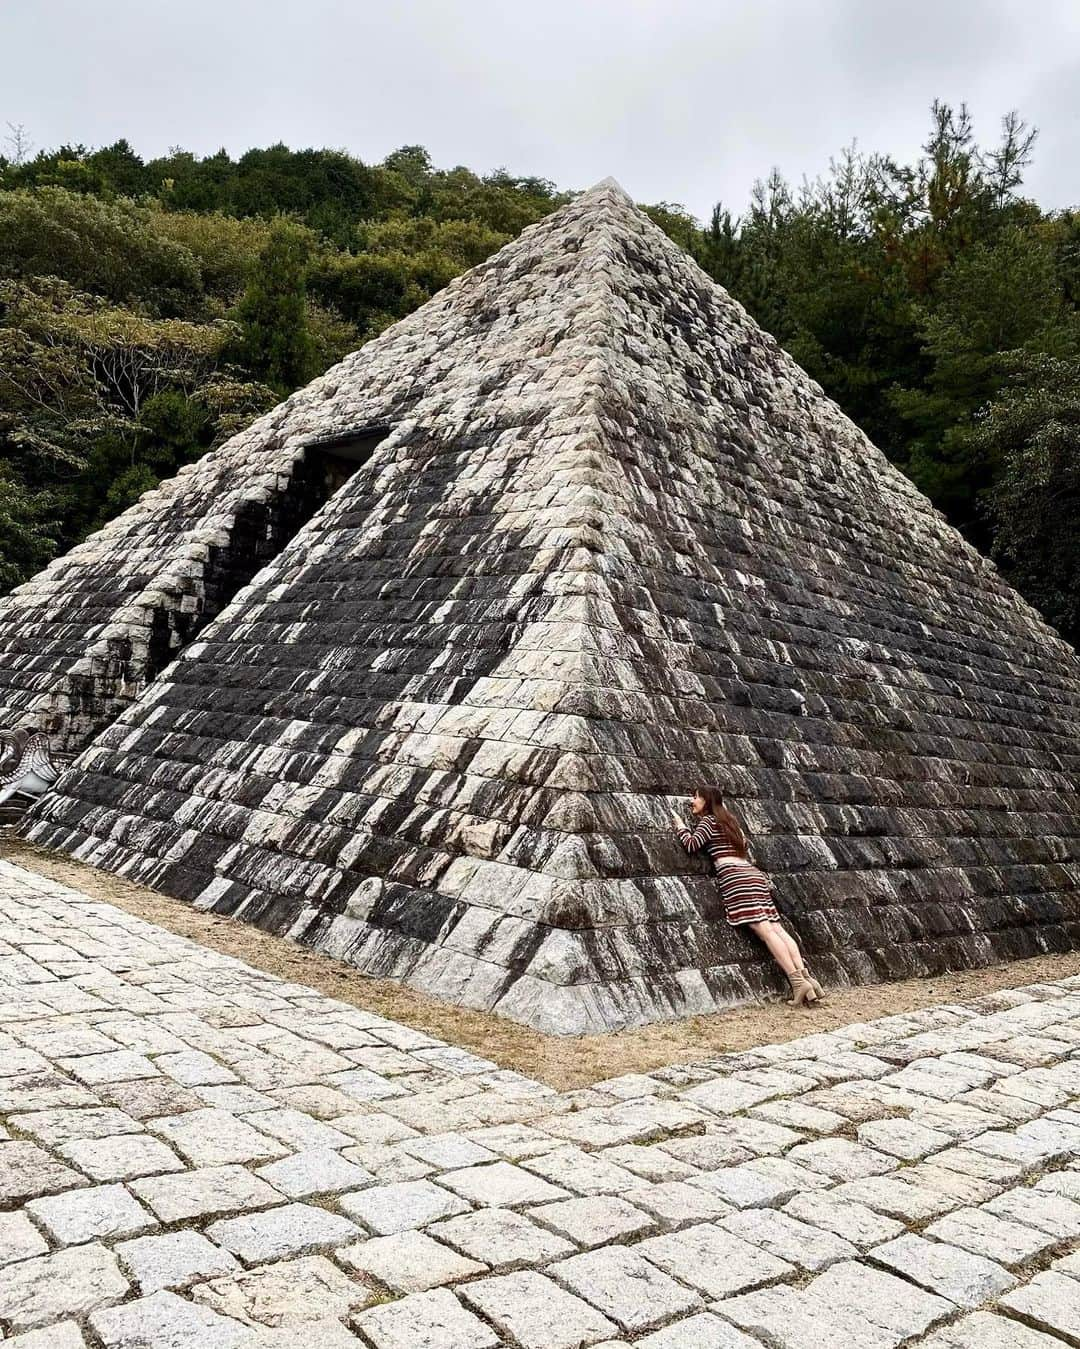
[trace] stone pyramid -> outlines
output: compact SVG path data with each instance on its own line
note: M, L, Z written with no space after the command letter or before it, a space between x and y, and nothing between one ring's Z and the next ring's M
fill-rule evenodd
M7 724L42 722L84 752L27 819L30 839L455 1001L556 1032L600 1031L711 1010L778 987L753 938L726 925L706 864L684 854L666 825L667 806L703 779L723 786L743 816L822 980L867 983L1071 947L1080 940L1080 661L773 341L609 180L546 219L225 446L155 492L3 603L0 681Z

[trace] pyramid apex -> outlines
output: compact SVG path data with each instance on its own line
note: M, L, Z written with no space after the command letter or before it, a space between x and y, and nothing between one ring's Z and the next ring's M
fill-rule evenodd
M632 203L632 199L615 177L607 176L593 185L584 195L608 193L613 193Z

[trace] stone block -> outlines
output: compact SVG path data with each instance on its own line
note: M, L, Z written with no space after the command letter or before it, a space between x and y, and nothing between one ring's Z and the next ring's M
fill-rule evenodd
M378 1236L424 1227L441 1219L468 1212L470 1206L462 1198L425 1180L387 1185L376 1185L366 1190L342 1195L339 1201L340 1208Z
M220 1110L206 1108L186 1112L172 1117L149 1119L145 1126L167 1141L196 1167L214 1167L257 1161L268 1161L282 1156L287 1151L281 1144L242 1119Z
M410 1295L396 1302L370 1308L356 1316L355 1324L376 1349L497 1349L499 1338L491 1328L470 1312L446 1288Z
M121 1110L95 1107L84 1109L70 1109L64 1108L12 1115L9 1120L12 1126L48 1145L54 1145L77 1139L91 1139L142 1132L142 1124Z
M549 1202L569 1197L566 1191L525 1170L506 1161L497 1162L446 1173L440 1176L440 1183L475 1206L509 1208Z
M896 1169L897 1162L895 1157L841 1138L828 1138L800 1145L785 1154L787 1161L818 1171L834 1180L852 1180L889 1173Z
M235 1258L228 1252L216 1246L199 1233L191 1229L131 1239L117 1244L113 1250L143 1295L166 1289L183 1289L203 1280L232 1273L240 1268Z
M215 1222L205 1231L207 1236L239 1257L245 1264L250 1265L334 1248L355 1240L361 1234L355 1224L341 1215L300 1203L292 1203L280 1207Z
M71 1163L93 1179L99 1181L123 1181L140 1177L184 1170L184 1163L161 1141L148 1135L134 1134L123 1134L110 1137L74 1140L60 1145L57 1150Z
M779 1349L811 1349L820 1342L823 1325L837 1342L869 1349L892 1349L921 1334L955 1311L955 1304L928 1293L892 1275L861 1264L848 1263L831 1266L802 1289L775 1287L737 1296L716 1304L714 1312Z
M548 1273L617 1324L624 1331L632 1334L652 1329L679 1316L703 1308L700 1296L677 1283L634 1249L621 1246L612 1246L557 1262L548 1268Z
M128 1188L144 1201L163 1222L172 1223L217 1215L265 1208L281 1202L282 1196L267 1183L239 1165L199 1169L185 1173L133 1180Z
M709 1313L700 1313L678 1321L635 1341L635 1349L760 1349L760 1341L752 1339L728 1323Z
M872 1260L963 1307L973 1309L1013 1286L1017 1279L1000 1265L981 1255L938 1241L928 1241L917 1235L909 1233L873 1249Z
M358 1311L379 1299L372 1288L350 1278L323 1256L306 1256L227 1275L199 1284L191 1295L195 1302L218 1313L252 1326L294 1327L300 1332L306 1324L322 1319L346 1320L351 1313Z
M377 1237L335 1251L335 1257L340 1264L364 1276L370 1276L397 1293L404 1294L426 1291L486 1272L487 1265L462 1255L423 1232L410 1230L387 1236Z
M127 1304L98 1311L89 1318L90 1325L104 1349L148 1349L152 1346L167 1346L171 1349L238 1349L250 1340L250 1329L237 1321L225 1318L207 1308L188 1302L171 1292L161 1291Z
M78 1325L73 1321L64 1321L40 1330L26 1331L5 1341L5 1349L85 1349L86 1342Z
M921 1343L921 1349L1060 1349L1061 1340L1032 1329L1012 1318L979 1310L937 1330Z
M544 1229L527 1217L509 1210L483 1209L431 1225L429 1235L453 1247L468 1257L500 1272L544 1264L553 1259L573 1253L573 1245L560 1236Z
M565 1147L528 1159L524 1164L525 1168L565 1191L582 1196L620 1193L639 1184L637 1175L602 1156L586 1152L579 1148Z
M66 1190L86 1183L83 1175L62 1163L34 1144L24 1141L0 1142L0 1203L12 1204L42 1195Z
M158 1226L157 1220L121 1185L113 1184L75 1190L59 1195L40 1198L27 1202L26 1211L40 1223L57 1243L63 1245L77 1245L97 1239L129 1236L149 1231Z
M721 1298L796 1273L792 1265L726 1231L717 1224L700 1224L678 1232L641 1241L634 1248L636 1252L677 1278L713 1298Z
M927 1235L938 1241L949 1243L1001 1264L1012 1266L1024 1264L1055 1244L1058 1238L1039 1229L995 1215L978 1208L964 1208L945 1215L925 1229Z
M538 1206L530 1211L530 1215L581 1247L590 1248L615 1242L624 1242L656 1229L656 1219L635 1208L626 1200L609 1195L571 1199Z
M748 1209L720 1220L719 1226L751 1245L810 1272L818 1272L841 1260L858 1258L859 1252L854 1244L832 1233L797 1219L789 1213L766 1209Z
M477 1280L463 1286L460 1292L465 1302L479 1312L501 1332L526 1349L581 1349L609 1337L617 1331L613 1323L594 1308L536 1272L521 1272Z
M1052 1271L1045 1271L1036 1275L1031 1282L1006 1294L998 1300L1000 1306L1011 1311L1036 1328L1071 1343L1080 1341L1080 1281Z
M1059 1240L1074 1240L1080 1237L1080 1205L1061 1195L1028 1188L1017 1188L999 1195L982 1206L984 1211L1045 1232Z
M0 1280L0 1319L16 1332L49 1325L67 1318L82 1318L97 1309L120 1302L131 1290L128 1281L121 1273L114 1255L101 1245L91 1244L58 1251L50 1255L25 1260L6 1267Z
M259 1168L256 1174L281 1193L291 1198L305 1198L312 1195L338 1193L370 1184L376 1179L370 1172L343 1157L336 1151L329 1149L311 1149L296 1153Z
M45 1254L48 1250L48 1245L24 1213L18 1212L0 1213L0 1267L19 1261Z
M666 1225L677 1226L719 1217L730 1212L730 1205L717 1195L697 1184L679 1181L672 1181L626 1190L624 1197L629 1203L651 1215Z

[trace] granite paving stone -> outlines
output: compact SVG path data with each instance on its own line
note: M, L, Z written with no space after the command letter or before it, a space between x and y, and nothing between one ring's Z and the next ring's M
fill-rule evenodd
M98 1181L123 1181L139 1177L185 1170L185 1163L159 1139L144 1135L130 1133L101 1138L72 1140L57 1147L59 1154L91 1178Z
M730 1212L731 1205L717 1195L697 1184L675 1181L632 1188L623 1195L629 1203L669 1225L676 1226L718 1217Z
M1033 1329L1011 1317L978 1310L935 1331L921 1343L921 1349L1060 1349L1062 1340Z
M27 1331L5 1340L5 1349L85 1349L86 1341L77 1323L73 1321L60 1322L43 1329Z
M807 1271L817 1272L841 1260L857 1258L859 1253L855 1245L833 1233L797 1219L789 1213L768 1209L747 1209L720 1220L719 1226L754 1247L770 1253Z
M131 1051L117 1050L111 1052L87 1055L82 1057L57 1059L58 1066L81 1082L89 1086L128 1081L157 1076L157 1070L149 1058Z
M1004 1295L999 1301L1001 1308L1014 1313L1036 1328L1074 1344L1080 1340L1080 1281L1053 1271L1045 1271L1037 1274L1031 1282Z
M605 1195L579 1198L540 1205L529 1210L530 1216L543 1223L579 1246L589 1248L627 1240L655 1231L657 1224L653 1217L636 1208L626 1200L615 1196Z
M351 1190L374 1183L375 1177L368 1171L343 1157L338 1151L325 1148L313 1148L298 1152L257 1169L255 1173L281 1193L291 1198L305 1198L312 1195L336 1193Z
M208 1055L198 1050L182 1050L178 1052L158 1054L153 1061L158 1070L182 1086L193 1087L233 1083L237 1080L235 1073Z
M400 1145L400 1150L428 1164L439 1171L445 1171L468 1168L478 1164L497 1161L498 1153L477 1143L461 1134L450 1134L422 1136L403 1141Z
M0 1266L44 1254L49 1250L48 1246L38 1230L23 1212L0 1213Z
M677 1232L644 1240L635 1245L634 1250L673 1276L713 1298L722 1298L795 1273L793 1265L725 1230L719 1224L700 1224Z
M0 1143L0 1203L11 1203L85 1184L87 1179L78 1171L64 1164L36 1145L26 1141L14 1140Z
M1040 1229L992 1214L980 1208L958 1209L925 1228L925 1234L937 1240L958 1246L991 1260L1010 1266L1023 1264L1056 1244L1058 1238Z
M355 1240L360 1234L356 1224L339 1214L301 1203L292 1203L275 1208L215 1222L206 1229L207 1237L234 1253L247 1265L333 1248Z
M476 1280L463 1286L461 1291L464 1301L524 1349L580 1349L616 1334L616 1326L592 1306L536 1272L525 1271Z
M542 1264L574 1252L574 1245L564 1238L540 1226L530 1218L510 1210L493 1208L480 1210L434 1224L429 1229L430 1235L450 1245L465 1255L501 1272Z
M0 1278L0 1320L16 1331L46 1326L73 1317L81 1317L100 1307L120 1302L129 1292L130 1284L120 1271L115 1255L97 1243L62 1250L7 1266Z
M583 1196L621 1193L640 1184L634 1173L599 1155L586 1152L579 1148L566 1147L523 1160L523 1167L568 1192Z
M690 1311L701 1309L703 1304L700 1295L681 1285L634 1249L622 1246L610 1246L601 1250L588 1252L550 1265L546 1272L619 1325L625 1332L634 1333L652 1329Z
M179 1290L212 1277L230 1274L240 1269L239 1263L229 1252L215 1245L200 1233L191 1229L147 1236L117 1243L112 1249L142 1294L148 1294L164 1289Z
M1034 1190L1045 1190L1062 1195L1074 1201L1080 1201L1080 1171L1070 1170L1053 1172L1042 1176L1035 1182Z
M700 1173L692 1178L690 1183L709 1189L735 1208L743 1208L779 1205L794 1196L797 1187L769 1177L749 1168L738 1166Z
M914 1124L909 1119L885 1119L861 1124L857 1130L859 1142L881 1153L905 1160L918 1160L928 1155L949 1148L953 1140L951 1136L941 1131Z
M497 1207L516 1207L543 1203L569 1197L567 1191L520 1167L505 1161L498 1162L445 1173L439 1176L439 1183L476 1206Z
M59 1245L76 1245L96 1239L135 1235L157 1228L157 1219L133 1197L123 1185L112 1184L89 1187L28 1201L26 1211Z
M190 1302L169 1291L160 1291L120 1306L105 1309L90 1315L89 1324L104 1349L197 1349L238 1349L250 1339L250 1329L242 1323Z
M195 1166L210 1167L275 1159L285 1154L287 1149L275 1139L255 1128L245 1120L222 1110L206 1108L189 1111L176 1116L146 1120L146 1128L159 1135Z
M634 1349L713 1349L760 1349L760 1341L751 1338L730 1324L709 1313L699 1313L679 1320L662 1329L634 1341Z
M242 1166L229 1166L196 1169L179 1174L133 1180L128 1186L163 1222L172 1223L227 1213L266 1208L282 1202L283 1195Z
M824 1326L836 1342L858 1345L860 1349L892 1349L926 1331L955 1311L955 1305L892 1275L855 1262L831 1266L802 1289L778 1286L719 1301L712 1310L779 1349L811 1349L820 1344Z
M1065 1197L1051 1192L1021 1187L1006 1192L982 1205L984 1211L1038 1229L1060 1240L1074 1240L1080 1238L1080 1205Z
M1000 1265L982 1256L941 1241L930 1241L913 1233L907 1233L874 1249L871 1256L874 1261L965 1308L973 1309L1010 1288L1016 1283L1016 1278Z
M456 1297L445 1288L413 1294L395 1302L367 1309L354 1318L354 1323L376 1349L496 1349L500 1341L493 1329L462 1306Z
M836 1180L856 1180L864 1177L881 1175L895 1170L897 1165L895 1157L841 1138L828 1138L796 1146L785 1154L788 1161L820 1172Z
M338 1201L339 1208L379 1236L411 1229L421 1228L438 1220L467 1212L471 1206L457 1195L426 1180L385 1185L375 1185L368 1189L342 1195Z
M345 1320L351 1314L379 1300L373 1288L351 1278L324 1256L314 1255L285 1260L201 1282L192 1291L193 1302L252 1326L263 1325L272 1327L293 1326L299 1330L305 1323L322 1318Z
M425 1291L487 1272L487 1265L462 1255L424 1232L409 1230L387 1236L377 1237L335 1250L334 1257L345 1268L375 1279L395 1292L403 1294Z

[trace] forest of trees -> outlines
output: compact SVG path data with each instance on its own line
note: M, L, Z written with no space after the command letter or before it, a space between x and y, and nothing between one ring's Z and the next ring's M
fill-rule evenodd
M180 149L145 162L125 140L97 151L74 145L35 153L15 127L0 158L0 592L18 583L175 471L403 315L571 196L544 180L434 168L425 149L407 145L373 166L339 151L271 148L199 158ZM935 103L923 151L913 164L849 148L821 179L794 188L774 173L758 184L741 215L719 204L705 228L677 204L647 206L651 217L731 291L975 544L995 557L1005 576L1073 643L1080 641L1080 210L1046 212L1022 193L1037 136L1014 114L1005 117L995 145L979 145L966 110Z

